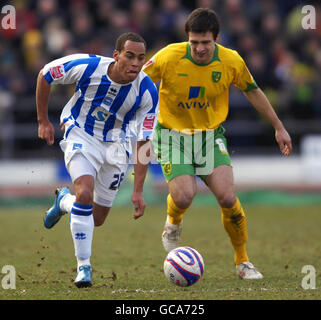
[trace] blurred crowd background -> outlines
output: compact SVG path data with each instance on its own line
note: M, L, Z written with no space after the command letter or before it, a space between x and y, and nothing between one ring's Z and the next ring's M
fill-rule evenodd
M0 159L62 157L58 143L63 134L59 130L59 116L62 108L72 93L73 87L53 86L50 102L50 120L56 124L56 141L54 147L49 148L44 142L37 138L37 128L35 98L35 90L37 74L44 64L56 58L79 52L111 56L116 38L122 33L128 31L138 32L146 39L148 46L148 58L159 49L172 42L185 41L184 25L187 15L196 7L211 7L219 14L221 29L218 43L237 50L245 60L257 83L265 92L292 136L295 154L300 152L300 142L303 136L310 133L321 133L321 6L319 1L277 0L197 0L193 1L173 0L87 0L15 0L0 3L13 5L16 10L16 30L6 30L0 27ZM277 154L279 150L274 140L274 133L271 126L265 122L250 105L238 89L231 88L230 97L230 114L225 126L231 152L239 155L253 153ZM301 11L305 4L313 5L316 10L316 29L304 30L300 24L304 15Z

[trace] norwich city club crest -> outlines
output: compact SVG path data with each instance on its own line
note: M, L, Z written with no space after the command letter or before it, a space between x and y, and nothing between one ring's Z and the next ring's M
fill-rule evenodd
M223 74L219 71L213 71L212 74L212 78L213 82L218 83L221 78L221 74Z
M163 169L165 174L168 175L170 174L172 170L172 166L170 161L168 162L163 165Z

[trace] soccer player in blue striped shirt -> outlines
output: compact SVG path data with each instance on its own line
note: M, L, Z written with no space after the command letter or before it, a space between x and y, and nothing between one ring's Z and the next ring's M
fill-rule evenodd
M156 87L149 77L141 70L145 60L146 44L143 38L137 34L130 32L121 35L116 42L113 58L104 57L90 54L75 54L58 59L46 64L39 73L37 81L36 98L38 125L38 136L50 145L54 144L54 128L48 117L48 104L51 84L76 84L75 92L63 109L60 121L65 134L60 146L64 153L65 164L73 182L75 195L71 194L68 188L57 188L55 203L46 213L44 223L46 228L52 228L60 219L63 214L70 213L70 226L78 265L75 283L76 287L87 287L92 285L92 270L90 260L94 226L102 225L109 212L119 187L128 167L128 164L136 146L138 155L149 148L148 144L157 120L158 108L158 95ZM142 192L148 164L148 155L143 160L138 156L134 168L135 173L132 200L135 209L134 220L144 215L145 204Z

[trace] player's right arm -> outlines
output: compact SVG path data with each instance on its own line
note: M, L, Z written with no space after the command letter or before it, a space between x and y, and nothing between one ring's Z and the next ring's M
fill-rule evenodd
M76 83L80 80L87 69L90 70L95 67L100 59L98 56L94 60L87 54L73 54L53 61L45 65L38 75L37 81L36 94L37 120L38 120L38 137L46 141L48 145L52 145L54 142L54 128L48 117L48 106L50 91L50 84L71 84Z
M142 69L152 80L155 83L162 79L162 69L161 64L162 58L162 54L164 50L165 49L162 49L151 58L150 58L148 62L146 62Z
M46 141L47 145L52 145L54 142L54 128L48 117L48 106L50 90L50 86L43 76L43 70L41 70L38 75L37 81L36 92L36 106L37 110L38 132L38 137Z

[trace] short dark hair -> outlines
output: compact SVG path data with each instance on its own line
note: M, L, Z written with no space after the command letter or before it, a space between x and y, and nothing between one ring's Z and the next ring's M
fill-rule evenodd
M128 32L122 34L117 38L115 46L115 50L121 52L124 47L126 41L128 40L136 42L140 42L144 44L144 45L146 49L146 42L143 37L136 33L132 32Z
M218 17L215 11L211 9L207 8L198 8L193 11L189 15L185 24L185 31L188 36L188 32L204 33L208 31L212 32L214 41L216 41L217 35L219 34L220 28Z

